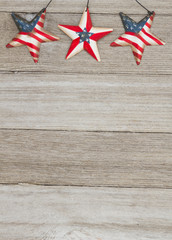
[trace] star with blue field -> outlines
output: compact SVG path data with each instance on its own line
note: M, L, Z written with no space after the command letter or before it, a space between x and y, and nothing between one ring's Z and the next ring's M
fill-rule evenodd
M8 48L17 47L25 45L28 49L35 63L37 63L38 62L40 49L41 43L53 41L58 41L59 39L58 37L53 34L50 33L44 29L45 16L46 12L46 8L44 8L30 21L28 21L20 16L14 13L12 13L12 17L19 31L19 33L14 37L10 43L5 46Z
M132 19L125 14L120 12L120 16L122 20L125 31L126 32L115 41L111 43L112 48L113 47L130 46L132 49L137 65L140 65L143 54L145 47L146 46L150 46L165 45L165 43L150 32L151 27L155 16L155 12L149 12L141 21L137 22Z
M98 61L100 61L100 57L97 44L97 41L102 38L109 34L114 30L110 28L104 28L94 27L92 24L91 17L89 11L88 4L87 6L84 10L79 26L65 25L58 25L60 29L72 39L72 42L68 52L65 59L69 59L77 54L83 50L87 51L90 55Z
M41 15L45 10L44 8L42 11L41 9L41 13L40 11L35 18L31 21L30 22L18 15L14 13L11 14L12 17L16 25L19 30L19 31L24 32L32 32L34 28L38 22Z
M95 33L88 32L86 28L85 29L84 27L83 32L76 32L80 38L80 43L85 42L83 41L87 41L90 45L90 37Z

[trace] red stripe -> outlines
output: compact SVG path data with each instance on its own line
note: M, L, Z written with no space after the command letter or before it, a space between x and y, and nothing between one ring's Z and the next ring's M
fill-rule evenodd
M35 39L39 42L41 43L44 42L43 40L32 33L30 33L30 36Z
M151 21L153 21L155 16L155 12L154 11L150 18Z
M31 51L30 52L31 56L35 58L40 58L38 57L40 56L35 53Z
M122 46L114 42L112 42L110 46L115 47L120 47Z
M142 59L142 55L139 54L133 51L134 56L141 60Z
M97 41L107 35L113 31L107 31L109 32L105 32L97 33L94 34L89 38L95 41Z
M132 35L133 36L137 36L137 34L132 32L125 32L125 34Z
M94 52L91 47L89 43L85 41L84 44L84 49L94 58L98 61L98 60L95 54L94 53Z
M7 43L6 48L12 48L13 46L9 44L8 45Z
M78 39L73 40L70 47L66 57L67 60L68 57L72 52L78 45L80 42L80 38L76 38Z
M28 42L26 42L20 39L15 38L12 40L20 43L24 45L26 45L33 49L37 51L39 51L39 48L33 44L32 44Z
M120 37L119 36L119 40L124 41L132 45L136 48L141 52L143 53L144 49L141 47L136 43L126 38Z
M20 35L29 35L29 32L19 32Z
M142 28L142 32L146 35L157 43L157 44L162 45L164 44L156 38L154 37L143 29Z
M22 32L18 34L23 35L27 35L33 38L42 43L44 41L38 37L31 32L26 34L22 34L24 33Z
M130 32L126 32L125 34L138 37L141 41L147 45L150 45L145 39L140 36L140 34L138 34Z
M37 24L38 25L43 28L44 27L44 23L43 23L39 21Z
M87 9L87 19L86 28L88 32L89 32L92 27L92 23L89 11L89 9Z
M36 32L43 36L52 41L57 41L57 39L39 30L35 28L34 31L35 29L35 33Z
M45 18L45 16L44 12L41 16L41 17L44 21Z
M61 27L62 27L66 28L75 32L83 32L83 30L78 26L62 25L58 25Z
M152 45L148 42L139 34L138 36L139 38L145 45L149 46Z
M149 28L151 28L151 26L147 21L146 26Z

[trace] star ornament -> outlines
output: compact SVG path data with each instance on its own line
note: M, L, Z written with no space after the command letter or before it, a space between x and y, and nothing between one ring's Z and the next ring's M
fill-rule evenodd
M46 11L46 7L37 14L33 20L29 22L16 14L12 13L12 17L15 23L19 30L19 32L16 36L10 43L5 46L8 48L17 47L25 45L28 49L35 63L37 63L38 62L40 49L41 43L53 41L58 41L59 39L58 37L44 30L44 24Z
M100 57L97 45L97 41L107 35L113 31L113 29L109 28L101 28L93 27L90 15L89 10L88 8L85 8L79 26L59 25L57 26L73 40L66 57L67 60L83 50L85 50L94 58L98 61L100 61Z
M137 23L129 17L123 13L119 13L122 20L125 29L125 33L110 45L113 47L130 46L132 49L137 65L140 65L143 54L145 47L146 46L150 46L165 45L165 43L150 32L151 27L155 16L155 12L152 12L147 15L144 19Z

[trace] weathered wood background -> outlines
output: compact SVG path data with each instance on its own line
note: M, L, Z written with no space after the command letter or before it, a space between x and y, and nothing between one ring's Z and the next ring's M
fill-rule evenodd
M61 41L53 43L42 44L39 63L35 65L26 48L6 49L6 44L17 34L17 29L10 15L12 11L19 13L30 19L47 4L48 0L0 0L0 29L1 33L0 44L1 51L0 56L0 240L56 240L148 240L152 239L165 240L172 240L172 80L172 0L148 0L142 1L150 10L154 10L157 14L151 31L167 43L166 47L146 47L141 66L136 66L130 48L110 48L109 44L124 32L118 12L122 11L131 15L134 19L139 20L145 15L145 11L133 0L90 0L90 8L93 24L97 26L114 28L114 32L98 42L102 62L98 63L84 51L67 62L64 58L72 41L57 28L57 24L78 24L86 2L85 0L54 0L47 11L45 28L59 36Z

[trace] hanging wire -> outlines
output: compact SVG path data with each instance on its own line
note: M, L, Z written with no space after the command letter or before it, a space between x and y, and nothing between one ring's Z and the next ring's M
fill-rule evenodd
M87 2L87 10L89 7L89 0Z
M49 0L51 1L47 4L46 8L51 4L52 0Z
M150 14L153 12L150 11L137 0L135 1L143 8Z

